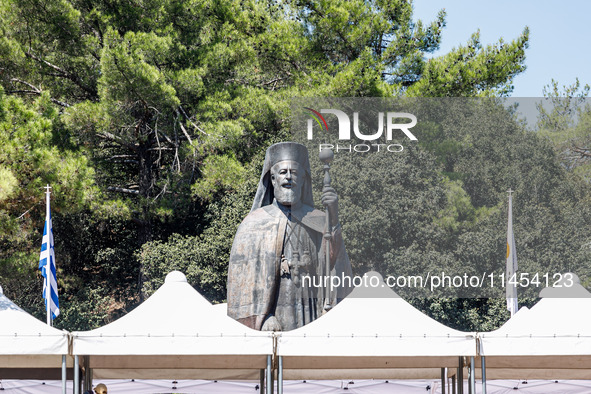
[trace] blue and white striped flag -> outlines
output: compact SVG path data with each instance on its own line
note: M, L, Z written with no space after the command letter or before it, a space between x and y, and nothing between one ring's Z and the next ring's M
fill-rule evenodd
M44 277L43 296L45 303L48 316L48 324L59 315L59 305L56 272L55 256L54 251L54 240L53 236L51 215L50 211L49 186L47 186L46 201L46 218L43 235L42 245L40 254L39 267L38 267ZM48 289L50 290L49 305L48 304ZM49 313L51 313L51 318L50 320Z

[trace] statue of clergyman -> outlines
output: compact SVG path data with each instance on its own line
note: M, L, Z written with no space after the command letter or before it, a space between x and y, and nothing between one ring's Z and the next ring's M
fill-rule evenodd
M251 211L238 228L231 251L227 287L228 315L254 329L274 331L288 331L304 325L314 320L348 294L351 289L344 286L332 289L322 286L325 277L351 275L351 266L344 247L338 217L337 194L330 186L324 186L321 202L326 206L330 223L327 223L326 214L313 208L310 166L306 146L292 142L284 142L273 145L267 149L263 170Z

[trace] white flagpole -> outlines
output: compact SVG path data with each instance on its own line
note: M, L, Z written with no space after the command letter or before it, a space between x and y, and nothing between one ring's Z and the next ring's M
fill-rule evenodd
M50 283L51 273L50 254L48 254L47 259L46 267L45 268L46 272L45 285L46 309L47 317L47 323L50 327L52 325L51 314L51 281ZM49 229L50 207L50 186L48 185L45 187L46 191L46 217L45 226L49 237L50 227ZM48 251L50 247L50 242L48 242Z
M513 234L512 211L512 191L511 189L507 190L509 195L508 200L508 223L507 238L506 283L507 308L510 312L512 317L518 310L517 289L515 283L517 281L516 274L518 268L516 255L514 233ZM513 281L513 285L509 283Z

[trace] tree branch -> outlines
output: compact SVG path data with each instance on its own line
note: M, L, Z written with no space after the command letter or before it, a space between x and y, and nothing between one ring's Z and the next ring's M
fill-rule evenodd
M118 144L126 147L134 151L137 151L137 146L128 142L121 138L116 136L110 132L104 131L96 134L98 137L112 141Z
M185 117L191 124L194 128L200 132L205 135L209 135L208 134L196 125L190 118L186 113L183 108L183 107L179 105L179 108Z
M71 73L51 63L44 59L40 58L28 51L24 54L28 57L36 61L44 64L49 67L58 72L58 74L51 74L58 77L66 78L71 81L83 90L95 97L97 96L97 91L94 89L87 86L82 83L81 78L77 75Z
M582 156L587 157L591 157L591 149L578 147L575 146L573 149L574 152L578 153Z
M156 147L154 148L148 148L147 151L170 151L175 150L174 148L160 147Z
M32 94L37 95L41 95L42 91L42 90L31 84L25 81L16 78L12 78L10 82L17 82L25 85L29 87L34 90L13 90L8 93ZM49 97L52 102L65 108L70 107L70 105L66 103L56 99Z
M17 82L25 85L33 89L34 93L39 94L41 94L41 90L35 86L27 82L16 78L13 78L9 81L13 82ZM31 91L26 91L29 92Z
M28 90L11 90L7 92L10 94L26 94L39 95L40 93L36 91Z
M135 190L117 187L108 187L107 189L108 191L124 193L129 194L139 195L139 190Z
M190 137L188 133L182 123L183 122L179 122L179 125L184 134L188 141L189 141L190 145L193 145L192 139Z
M17 220L21 219L22 218L29 212L34 208L36 208L34 207L41 204L39 203L38 203L34 205L18 217Z
M70 105L66 103L53 98L50 98L50 100L54 103L63 107L66 108L70 107Z

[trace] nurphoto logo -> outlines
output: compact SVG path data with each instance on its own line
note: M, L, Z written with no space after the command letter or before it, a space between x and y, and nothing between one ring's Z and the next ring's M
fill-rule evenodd
M403 152L404 148L400 143L390 143L394 137L406 136L410 141L417 141L416 136L409 130L417 124L417 120L416 116L410 113L400 112L379 112L377 118L378 125L376 131L371 131L361 132L359 125L359 112L353 112L353 120L352 124L349 116L343 111L336 109L321 109L317 111L311 108L303 107L311 112L311 118L307 119L307 139L311 141L314 137L314 120L323 133L329 133L328 123L322 114L330 114L336 116L338 123L338 137L339 141L352 141L351 130L354 134L354 138L365 142L360 144L336 144L323 143L319 144L319 150L328 149L332 149L337 152L342 151L363 153L373 151ZM377 143L381 138L382 142L385 138L386 143ZM384 117L386 123L384 128Z

